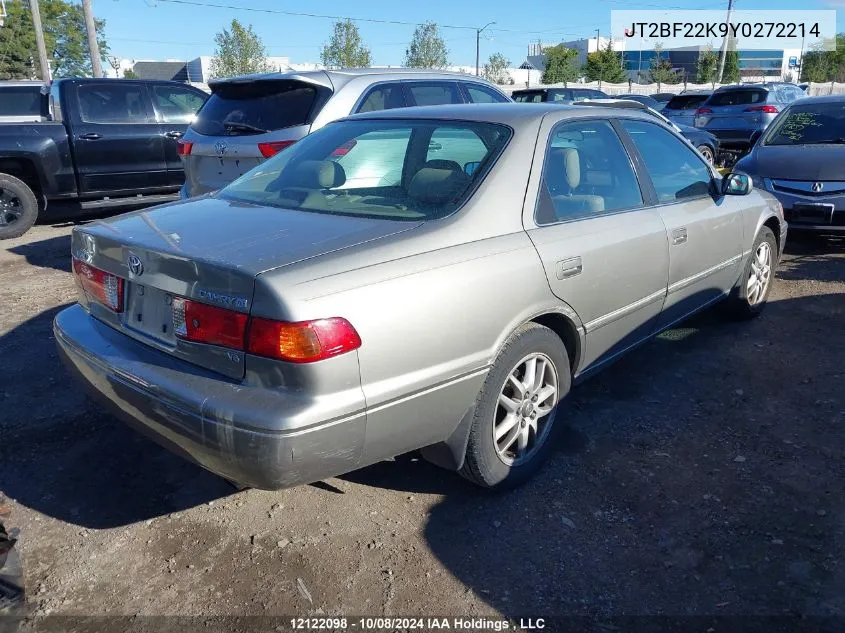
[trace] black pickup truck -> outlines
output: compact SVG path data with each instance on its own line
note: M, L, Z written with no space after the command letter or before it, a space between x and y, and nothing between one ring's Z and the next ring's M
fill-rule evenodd
M0 239L18 237L28 230L48 204L63 201L78 202L81 210L138 203L156 203L174 198L185 177L178 151L178 142L207 96L202 90L179 82L115 79L60 79L37 89L43 102L44 120L19 123L0 123ZM0 81L0 100L5 86Z

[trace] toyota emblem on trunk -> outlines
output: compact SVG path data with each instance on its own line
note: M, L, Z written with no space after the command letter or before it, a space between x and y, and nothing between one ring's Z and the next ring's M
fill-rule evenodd
M131 253L127 259L127 265L131 273L135 276L139 276L143 274L144 267L139 257Z
M822 191L824 186L822 182L814 182L811 188L813 192L818 193Z
M225 154L228 150L228 146L224 141L219 141L214 144L214 151L221 156Z

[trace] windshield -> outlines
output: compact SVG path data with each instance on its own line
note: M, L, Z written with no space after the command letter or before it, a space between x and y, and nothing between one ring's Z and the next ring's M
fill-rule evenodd
M765 102L768 94L767 90L757 89L742 89L740 90L729 90L714 93L707 102L707 106L725 106L748 105Z
M362 120L333 123L307 137L246 174L222 190L219 195L223 198L276 207L323 213L409 220L423 220L444 217L461 206L501 152L511 135L510 127L491 123L425 120Z
M764 145L838 144L845 143L845 102L833 103L797 104L790 107L777 117L769 129L763 141Z

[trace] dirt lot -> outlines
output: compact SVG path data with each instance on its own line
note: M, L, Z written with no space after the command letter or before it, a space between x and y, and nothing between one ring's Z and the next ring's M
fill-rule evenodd
M38 226L22 239L3 243L0 252L0 491L14 501L6 527L18 529L29 608L35 614L420 614L465 615L770 614L845 615L845 395L845 241L819 239L792 241L764 317L750 323L730 323L713 310L662 336L575 390L569 409L571 430L538 480L512 493L491 496L411 455L315 485L276 492L235 492L227 483L169 454L99 411L67 377L54 350L50 322L60 308L74 301L67 226Z

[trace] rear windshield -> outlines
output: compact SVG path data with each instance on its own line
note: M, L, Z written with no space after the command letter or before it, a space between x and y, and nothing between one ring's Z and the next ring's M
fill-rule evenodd
M733 90L714 93L710 98L707 105L714 106L721 106L744 105L765 102L767 95L767 91L758 89L750 89L746 90Z
M442 217L454 211L463 204L502 151L511 135L510 127L490 123L429 120L362 120L333 123L307 137L251 171L220 191L219 197L255 204L320 213L419 221Z
M700 106L703 102L707 100L708 95L681 95L670 98L665 107L666 110L680 110L696 108Z
M572 89L572 97L574 101L589 99L596 99L609 98L607 94L603 92L598 90L584 89Z
M27 116L38 117L42 115L42 98L39 85L31 86L16 86L0 87L0 116Z
M791 106L781 114L769 128L763 141L765 145L845 144L845 103L833 103L797 104Z
M244 84L226 84L214 87L212 94L198 113L192 129L199 134L217 136L233 136L264 133L307 123L318 94L316 86L301 82L285 80L281 81L260 81Z

